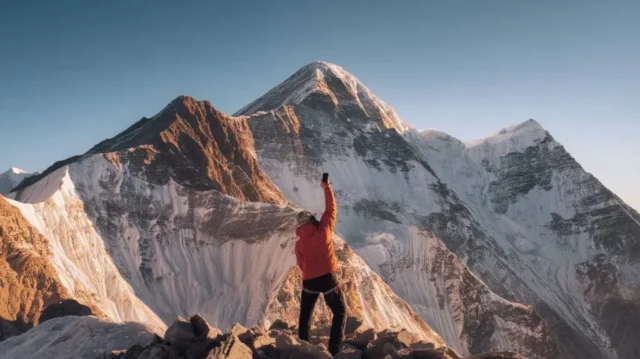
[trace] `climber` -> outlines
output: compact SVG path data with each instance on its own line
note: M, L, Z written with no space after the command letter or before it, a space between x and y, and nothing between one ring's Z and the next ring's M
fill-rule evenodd
M325 196L325 210L319 222L310 212L305 211L299 212L297 217L298 225L296 232L298 239L295 248L297 263L303 274L303 280L301 298L299 324L299 338L308 341L310 321L318 296L322 294L333 315L328 352L335 356L339 351L343 338L346 321L346 303L334 272L339 268L334 251L333 240L333 231L335 226L337 215L336 205L333 192L329 183L328 174L324 174L321 183Z

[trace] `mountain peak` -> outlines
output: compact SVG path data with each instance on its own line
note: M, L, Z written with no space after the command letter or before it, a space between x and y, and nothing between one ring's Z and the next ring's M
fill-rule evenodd
M379 128L394 128L402 133L411 127L399 118L393 109L373 94L363 83L340 66L322 61L317 61L305 65L284 81L260 97L235 113L234 116L248 116L279 109L289 105L301 105L316 109L325 106L328 112L337 109L344 113L349 113L356 117L355 113L360 113L363 118L372 119Z
M503 143L511 143L519 148L525 148L534 144L538 141L548 136L548 132L534 119L530 119L519 124L503 128L490 136L482 139L465 142L466 148L471 148L483 145L495 145Z
M252 102L234 114L235 116L250 115L258 112L274 110L287 105L299 104L312 94L321 94L330 96L335 103L341 97L357 98L362 97L376 98L359 80L340 66L322 61L315 61L302 67L284 81L256 100Z
M27 172L23 170L15 167L11 167L7 172L10 172L14 174L24 174Z

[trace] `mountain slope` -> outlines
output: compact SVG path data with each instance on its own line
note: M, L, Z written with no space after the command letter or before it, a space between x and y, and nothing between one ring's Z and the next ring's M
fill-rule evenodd
M238 113L243 115L255 109L260 112L246 116L253 134L260 164L287 197L295 203L313 211L318 211L319 198L313 189L322 172L329 172L336 189L340 213L337 231L371 267L435 329L454 348L463 353L513 349L535 358L558 357L556 346L547 330L530 308L500 298L467 271L463 262L446 249L455 247L455 243L441 244L441 240L468 238L484 234L457 195L441 180L416 144L408 140L413 136L422 141L416 133L395 115L386 104L376 98L357 80L335 65L314 62ZM478 251L501 251L492 243L478 241ZM309 84L321 80L301 95L293 90L302 83ZM457 234L443 239L441 228L453 228ZM449 267L437 267L444 257L456 263ZM482 316L470 304L482 301ZM457 222L450 221L450 216L464 212L466 218L455 216ZM462 274L455 277L448 276L450 272ZM548 348L548 352L539 352L541 347ZM276 100L280 96L288 100Z
M50 304L69 296L67 292L47 258L50 253L47 240L34 229L24 218L20 212L0 196L0 299L0 341L16 335L37 324L42 310Z
M260 164L287 197L298 205L314 210L318 199L311 189L321 172L329 172L336 187L341 215L337 231L390 286L413 307L450 343L458 342L457 350L469 352L515 348L532 357L548 357L535 352L544 347L522 335L520 340L511 338L514 347L502 348L500 341L475 340L466 327L466 317L443 308L455 308L456 298L441 298L439 284L448 271L426 279L423 273L436 258L428 258L429 239L415 233L431 233L436 242L444 243L480 280L477 286L487 286L497 302L506 300L523 303L543 317L541 324L534 313L527 320L511 317L517 310L496 309L497 305L484 305L493 319L489 330L494 338L504 337L500 323L519 322L507 329L524 333L538 325L560 352L550 356L573 358L626 358L638 351L635 341L626 340L625 328L634 334L639 328L619 319L620 310L635 316L638 290L638 247L640 240L638 215L589 174L534 120L502 130L489 138L466 144L444 133L433 131L419 133L399 119L389 107L370 93L359 81L338 66L324 63L314 63L306 66L262 97L238 112L246 118L253 133ZM434 288L421 291L414 288Z
M48 241L51 249L50 261L71 297L86 292L109 320L143 322L151 331L160 332L177 316L199 312L218 327L227 328L237 321L246 325L265 323L282 287L296 276L289 270L294 266L295 214L299 210L287 205L287 201L257 164L247 121L222 115L205 102L199 102L184 96L175 100L160 113L133 126L114 138L104 141L85 154L58 163L39 176L24 183L10 194L16 200L11 202ZM379 330L395 325L414 329L419 336L442 342L436 334L361 261L355 261L352 254L343 257L351 271L359 272L359 280L370 284L354 286L352 304L374 295L380 306L372 308L363 304L357 314ZM297 298L284 304L293 312L298 310ZM298 296L299 288L291 295Z

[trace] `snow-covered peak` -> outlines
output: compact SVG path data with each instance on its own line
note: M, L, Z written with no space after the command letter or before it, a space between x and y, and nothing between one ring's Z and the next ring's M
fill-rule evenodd
M304 66L283 82L278 85L256 100L252 102L234 114L235 116L248 115L262 111L267 111L276 109L285 105L296 104L301 102L310 94L327 88L326 81L326 77L330 76L342 77L349 80L354 77L349 74L339 66L320 61L316 61Z
M536 140L544 139L547 135L547 131L536 121L531 119L520 124L504 128L495 133L487 138L469 141L464 144L469 148L479 146L484 144L493 145L505 142L510 142L521 145L525 148L535 144Z
M304 104L310 107L317 108L326 104L344 108L359 108L367 118L374 118L379 119L378 126L386 128L395 128L398 132L403 133L412 127L398 117L395 110L379 99L359 80L340 66L322 61L317 61L304 66L283 82L235 113L234 116L246 116L276 110L285 106ZM317 94L321 97L311 97Z
M19 168L13 167L7 171L5 172L10 172L14 174L23 174L27 173L27 172Z
M29 176L30 174L23 170L18 168L13 167L6 171L0 174L0 194L4 195L8 193L21 182L25 178Z
M435 141L442 141L449 142L462 145L463 142L447 133L438 130L430 129L426 129L428 130L421 131L420 134L424 140L428 142Z
M510 153L520 152L524 152L527 148L535 146L540 143L550 141L550 145L559 145L550 136L550 134L536 121L531 119L520 124L504 128L491 136L483 139L472 141L464 142L469 152L475 160L488 161L495 164L502 157Z

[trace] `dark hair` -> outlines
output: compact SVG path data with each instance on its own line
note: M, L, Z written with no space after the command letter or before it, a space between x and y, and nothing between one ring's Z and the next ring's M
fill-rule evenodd
M316 217L312 215L310 216L310 220L309 224L310 223L317 229L319 228L319 224L320 224L318 220L315 218Z

